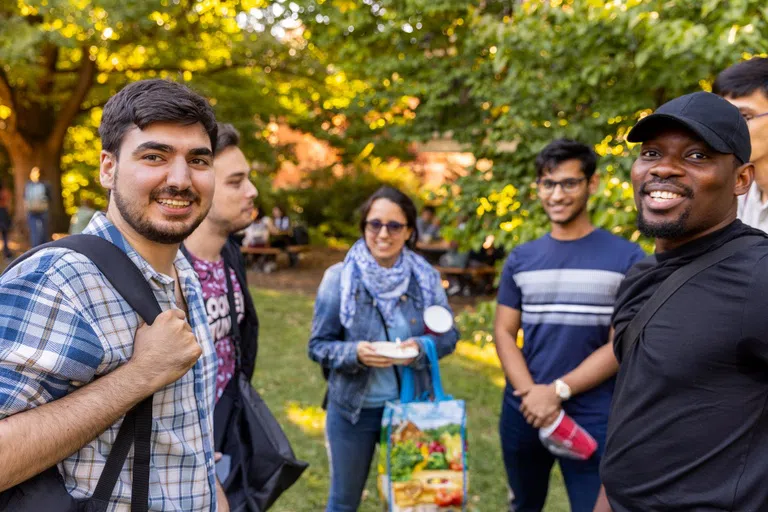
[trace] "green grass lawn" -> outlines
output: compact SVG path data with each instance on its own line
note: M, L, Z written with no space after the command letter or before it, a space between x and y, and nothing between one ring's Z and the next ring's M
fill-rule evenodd
M254 289L253 293L261 322L260 344L254 384L284 428L298 457L309 462L310 466L298 483L282 496L272 509L278 512L323 512L328 489L329 477L323 432L324 416L320 406L326 386L319 367L308 359L306 350L312 315L313 298L293 293ZM485 351L463 344L456 353L442 360L443 381L448 392L467 401L468 415L470 484L471 503L469 510L480 512L506 512L506 484L497 431L503 377L491 349ZM569 508L559 472L554 471L546 512L567 512ZM369 478L365 500L360 508L360 512L381 512L382 506L375 485L375 466Z

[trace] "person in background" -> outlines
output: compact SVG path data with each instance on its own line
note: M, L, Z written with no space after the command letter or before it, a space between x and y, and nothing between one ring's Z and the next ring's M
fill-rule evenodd
M326 271L318 291L308 349L310 358L329 373L326 429L331 475L327 512L353 512L358 508L376 446L380 438L382 418L385 402L399 398L400 367L396 361L378 354L371 342L405 340L402 346L418 348L418 357L398 362L414 369L417 387L431 385L421 338L424 334L423 312L428 306L437 305L450 309L438 272L411 249L417 236L415 206L412 200L399 190L383 186L363 204L360 226L361 237L348 252L343 262L332 266ZM453 352L459 333L453 329L435 338L438 353L441 358ZM417 389L417 396L429 389Z
M440 239L440 225L439 220L436 215L436 209L431 206L424 206L418 218L416 226L419 234L419 242L424 243L429 243Z
M44 243L49 240L49 206L52 199L50 188L48 184L40 180L40 171L38 167L33 167L30 173L30 177L25 186L24 194L25 208L27 216L30 240L30 246L35 247Z
M275 205L272 209L272 217L265 217L264 221L268 228L270 237L270 246L277 248L284 249L288 255L291 268L298 263L298 255L290 252L286 249L293 243L293 238L294 230L290 218L285 214L285 210L280 205Z
M9 246L8 234L11 227L11 217L10 213L11 209L11 191L0 181L0 234L2 235L3 249L3 255L6 259L10 259L12 256Z
M269 245L269 229L265 221L265 217L262 215L260 207L255 206L251 218L251 222L245 230L245 235L241 244L245 247L265 247Z
M753 183L748 193L738 197L738 218L748 225L768 232L768 57L755 57L750 60L734 65L720 73L713 84L713 92L723 97L738 108L747 123L750 135L752 152L750 158L755 167Z
M255 207L252 216L252 221L244 231L244 237L242 243L242 247L268 247L270 240L270 233L267 225L259 207ZM277 263L272 255L249 254L248 256L254 258L250 263L254 269L262 271L266 273L270 273L277 269Z
M589 146L567 139L557 139L543 149L536 159L538 197L551 223L551 232L538 239L515 248L506 261L500 281L494 329L497 352L507 379L499 425L502 450L509 486L513 494L511 508L517 512L537 512L543 509L547 496L552 466L557 460L561 469L573 512L592 512L600 487L599 464L603 450L617 364L610 341L610 322L617 291L629 267L646 256L640 247L593 225L587 207L589 197L600 185L596 169L597 155ZM562 409L598 442L598 450L589 460L581 461L555 456L543 446L538 437L538 430L554 421ZM516 342L520 327L524 330L524 344L521 351Z
M232 401L241 399L236 377L236 354L240 352L242 364L241 370L250 381L253 375L257 350L259 322L253 302L248 290L245 265L239 246L230 238L231 234L241 230L250 223L254 211L253 202L258 192L249 179L250 166L239 146L240 135L231 124L218 123L218 133L214 158L215 188L211 209L201 224L184 242L183 249L199 278L206 307L208 323L215 346L217 362L214 420L214 435L217 452L223 452L222 461L216 465L221 482L227 481L227 470L231 460L240 460L239 455L225 452L222 436L232 418ZM243 487L238 481L227 487L227 495L233 510L244 504ZM240 336L236 337L231 318L234 310ZM232 285L231 301L228 283Z
M69 234L72 235L81 233L88 224L93 216L96 212L92 199L88 198L82 198L81 203L76 212L71 216L70 223Z

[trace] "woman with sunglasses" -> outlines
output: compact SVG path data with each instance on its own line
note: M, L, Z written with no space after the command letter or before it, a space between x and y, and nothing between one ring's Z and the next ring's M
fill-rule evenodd
M351 247L344 261L327 269L318 291L309 347L310 358L320 364L328 380L326 435L331 474L331 484L326 512L353 512L357 510L380 434L385 402L398 399L402 365L409 365L414 371L417 395L432 388L421 338L424 334L423 311L431 305L449 306L438 272L411 249L418 235L416 226L417 210L410 198L395 188L381 187L363 205L360 226L362 237ZM392 359L377 352L376 342L402 340L401 347L411 347L418 355L410 359ZM433 337L440 357L451 354L459 335L454 328L445 334Z

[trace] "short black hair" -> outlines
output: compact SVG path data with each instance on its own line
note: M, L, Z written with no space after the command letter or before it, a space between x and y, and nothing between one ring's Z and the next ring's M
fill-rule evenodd
M218 129L216 145L216 154L218 154L229 147L238 147L240 143L240 133L232 124L224 123L217 123L217 129Z
M427 205L422 208L422 213L424 212L428 212L434 215L436 212L436 208L432 206Z
M581 169L588 180L595 174L597 162L597 155L592 148L580 142L571 139L561 138L553 141L546 146L537 156L535 161L537 177L538 178L551 171L556 167L565 161L575 159L581 161Z
M418 230L416 225L417 213L417 209L411 198L401 191L391 186L382 186L369 197L360 209L361 214L359 227L362 235L364 236L367 216L374 202L379 199L386 199L398 205L405 215L407 226L413 230L412 236L406 242L406 246L413 249L418 238Z
M102 148L119 158L119 151L125 134L133 125L143 130L153 123L170 122L185 125L202 124L211 141L212 151L216 152L217 134L217 125L213 110L207 100L184 85L167 80L150 79L130 83L108 100L104 108L99 129L99 133L102 143Z
M721 96L729 96L737 98L749 95L757 90L761 90L766 97L768 97L768 58L756 57L749 60L741 62L730 67L721 72L717 77L713 85L713 92Z

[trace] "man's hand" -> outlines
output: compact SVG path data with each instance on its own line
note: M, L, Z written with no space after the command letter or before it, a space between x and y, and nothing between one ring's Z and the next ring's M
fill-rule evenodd
M357 343L357 356L359 361L365 366L377 368L385 368L390 367L394 364L394 360L378 354L371 343L366 341L362 341Z
M141 325L135 335L133 356L125 366L143 376L143 380L151 387L151 394L178 380L192 368L202 353L201 349L190 326L187 322L185 313L177 308L162 312L151 326L145 324Z
M543 385L539 384L531 387L526 390L521 390L515 391L514 395L522 397L522 401L520 409L528 423L535 428L540 428L546 426L556 419L557 414L560 412L562 401L555 391L554 385Z

